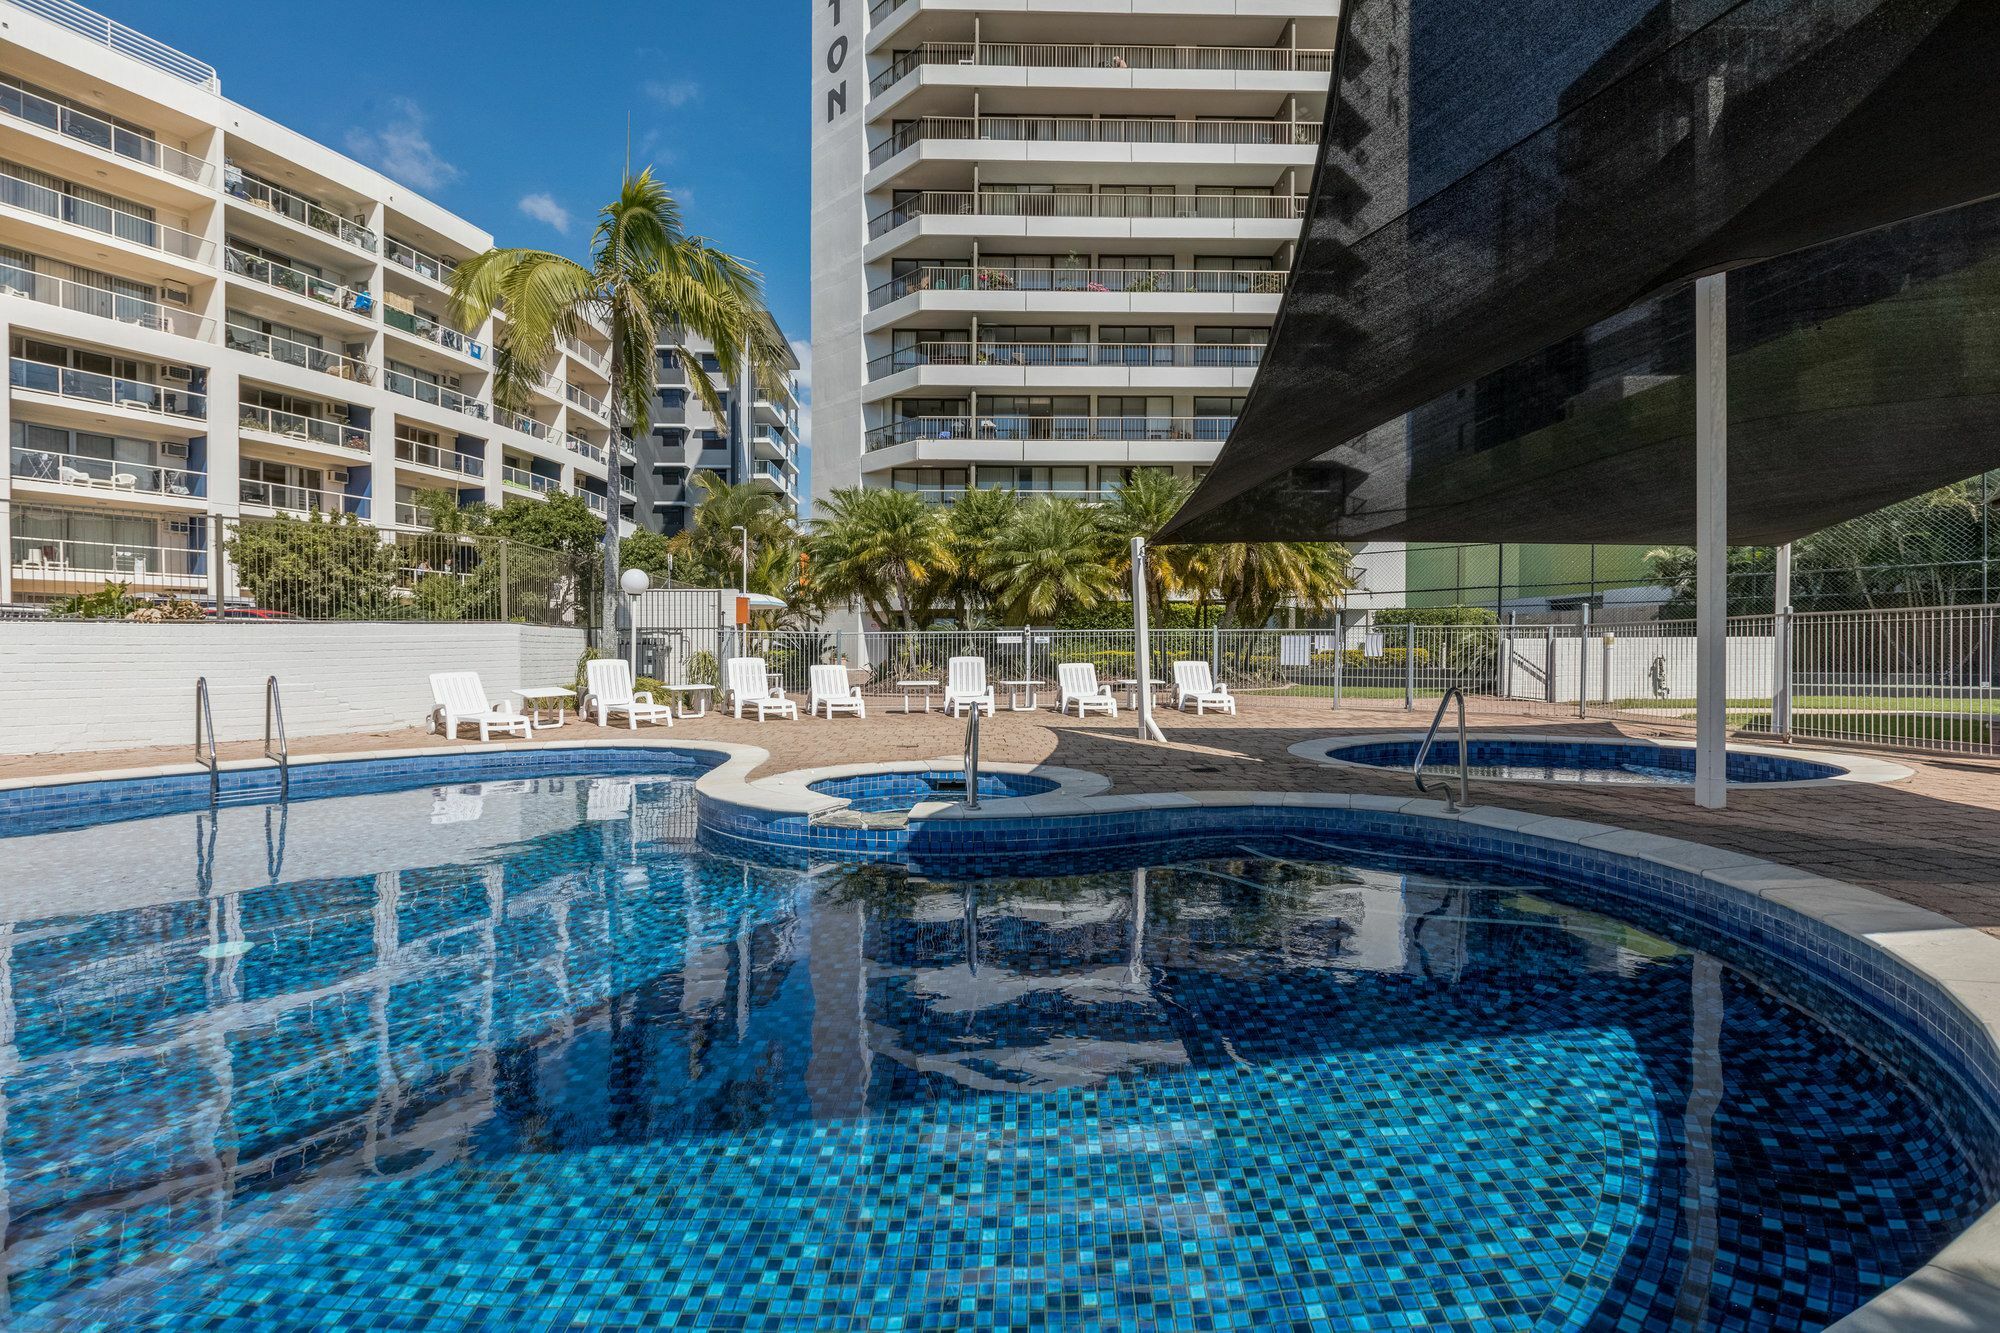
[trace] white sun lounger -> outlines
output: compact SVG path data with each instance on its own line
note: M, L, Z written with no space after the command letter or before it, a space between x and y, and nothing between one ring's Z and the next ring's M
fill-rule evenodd
M528 719L507 706L497 707L489 702L478 672L440 672L431 674L430 681L434 704L430 717L431 726L449 738L456 738L459 726L466 723L478 724L481 742L490 741L492 731L515 734L526 740L530 738Z
M797 720L796 705L771 685L764 659L760 657L730 658L727 663L727 678L732 698L734 716L740 720L746 707L754 709L760 722L772 713Z
M1080 719L1090 710L1103 711L1116 718L1118 710L1116 699L1110 688L1099 684L1094 665L1090 663L1060 663L1057 668L1059 691L1059 712L1067 713L1073 705Z
M949 658L943 703L948 714L958 717L964 708L978 707L988 716L994 715L995 703L994 689L986 680L986 664L983 657L963 656Z
M659 704L650 691L635 693L631 664L621 659L594 659L586 663L587 694L584 712L594 707L598 726L608 726L611 715L623 713L630 729L636 730L640 722L663 723L671 727L673 719L671 706Z
M1236 701L1225 686L1214 683L1209 663L1201 660L1175 661L1172 665L1175 688L1175 707L1183 710L1192 703L1198 716L1210 709L1232 715L1237 714Z
M812 665L809 672L810 693L808 714L817 715L823 707L830 721L836 711L850 713L865 720L865 707L860 689L850 683L847 668L839 665Z

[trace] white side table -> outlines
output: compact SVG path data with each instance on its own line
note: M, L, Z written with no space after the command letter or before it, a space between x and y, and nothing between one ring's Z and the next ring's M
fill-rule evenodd
M1010 690L1009 712L1035 711L1038 709L1037 691L1047 683L1038 679L1003 680L999 683Z
M1126 691L1129 696L1128 707L1136 709L1139 704L1139 693L1141 682L1135 678L1122 678L1112 682L1114 687ZM1145 683L1149 691L1157 697L1159 687L1167 683L1164 681L1155 679Z
M912 693L920 693L923 703L923 711L927 713L932 712L931 703L934 691L939 687L939 682L935 680L920 679L898 680L895 686L903 693L903 711L906 715L912 711L910 703Z
M552 687L522 688L514 690L529 713L529 724L532 730L546 730L562 727L565 722L565 708L575 700L575 693L572 689ZM544 707L554 706L556 717L553 722L545 722L542 715Z
M664 686L670 698L676 695L683 696L678 715L682 718L700 718L705 716L709 699L715 687L709 685L693 684L681 684ZM695 711L689 712L686 704L690 698L696 706Z

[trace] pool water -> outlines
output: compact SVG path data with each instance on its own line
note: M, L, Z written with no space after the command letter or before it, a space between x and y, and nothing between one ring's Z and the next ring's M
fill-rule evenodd
M965 771L928 770L907 772L880 772L825 779L810 784L810 790L821 795L848 798L850 810L868 813L908 811L920 802L937 801L961 802L965 797ZM1060 784L1050 778L1027 774L982 772L977 783L980 800L1031 796L1055 791Z
M1594 784L1694 784L1694 749L1686 747L1614 742L1511 739L1473 739L1466 744L1469 775L1476 778L1549 781ZM1830 779L1846 772L1835 765L1787 756L1731 751L1727 755L1727 780L1732 783L1794 782ZM1408 771L1414 763L1422 742L1409 739L1333 747L1328 752L1329 759ZM1439 739L1426 760L1426 770L1458 772L1458 742Z
M1206 851L1200 861L1051 879L934 883L889 867L790 870L699 851L686 780L586 776L434 788L175 815L0 841L17 876L1 940L7 1297L15 1326L462 1327L1383 1329L1815 1329L1915 1268L1994 1200L1990 1130L1906 1044L1795 978L1576 890L1516 882L1471 864L1410 863L1290 838Z

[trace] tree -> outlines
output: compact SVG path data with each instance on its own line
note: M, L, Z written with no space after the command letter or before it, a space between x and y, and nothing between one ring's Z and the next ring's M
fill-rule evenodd
M1182 506L1194 487L1164 469L1146 468L1136 471L1118 492L1106 515L1106 525L1118 540L1121 567L1129 582L1131 538L1138 537L1149 541ZM1193 547L1165 547L1147 552L1147 598L1150 611L1162 611L1169 595L1188 586Z
M564 340L579 340L587 327L601 328L610 340L608 408L614 440L645 419L656 346L664 344L680 349L692 385L711 410L720 410L720 395L699 362L683 345L690 333L709 341L724 372L736 375L745 348L756 369L775 374L788 352L761 302L757 273L748 264L684 231L678 203L649 170L625 179L618 198L602 210L587 265L551 252L526 248L493 248L459 265L452 275L453 317L461 327L476 328L503 306L508 318L495 359L495 401L508 408L520 407L529 389L554 367ZM605 624L615 624L619 565L618 506L608 504L602 523Z
M971 488L961 493L945 512L944 522L954 570L945 590L959 628L971 628L977 617L993 614L997 573L991 561L1007 530L1019 520L1021 504L1016 492L1008 487Z
M1335 609L1354 587L1350 555L1344 547L1333 543L1264 542L1214 545L1198 548L1189 556L1199 579L1224 605L1224 624L1246 627L1264 626L1288 603L1317 613Z
M1065 612L1087 610L1115 597L1119 585L1114 548L1116 539L1096 511L1070 499L1048 499L1024 503L1016 521L1003 532L989 559L996 576L994 590L1011 624L1045 621Z
M764 563L765 548L776 548L785 560L794 564L798 537L788 508L779 496L749 480L731 486L714 473L702 472L693 477L693 485L700 493L687 528L668 543L676 556L676 581L696 586L736 587L742 578L744 534L736 531L739 526L748 532L753 579L751 590L783 596L783 583L776 587L756 586L755 567Z
M859 599L880 625L900 622L905 630L928 628L938 591L957 569L950 541L942 515L913 492L858 488L833 492L822 505L826 516L816 520L807 548L811 583L817 596L827 601Z
M314 619L377 618L401 613L398 603L399 547L383 542L377 529L349 514L300 517L277 515L272 520L240 523L224 545L241 585L260 606Z

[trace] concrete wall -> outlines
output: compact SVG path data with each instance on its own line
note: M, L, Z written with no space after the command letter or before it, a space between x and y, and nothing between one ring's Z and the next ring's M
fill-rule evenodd
M196 678L208 676L218 740L262 739L264 680L274 674L280 681L287 730L290 737L423 726L430 707L429 672L477 669L495 702L515 686L568 686L586 643L582 630L492 624L252 623L169 625L51 621L0 623L0 754L169 745L193 746Z

